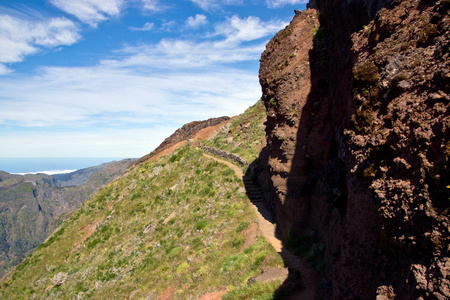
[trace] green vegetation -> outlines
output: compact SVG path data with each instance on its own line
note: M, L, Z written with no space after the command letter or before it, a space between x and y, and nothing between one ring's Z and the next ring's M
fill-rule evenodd
M231 292L225 295L222 299L227 300L233 300L240 299L244 300L248 299L263 300L269 300L273 299L275 295L277 290L281 284L280 280L275 282L267 284L257 283L245 286L240 289Z
M230 294L229 299L270 299L281 283L247 285L248 279L260 273L262 268L272 266L283 267L282 259L268 243L261 237L244 249L247 227L256 219L246 194L240 191L244 186L241 180L226 166L203 156L202 152L187 144L175 152L152 162L141 163L122 177L104 187L82 204L54 234L19 266L13 276L2 280L0 290L0 298L43 299L91 298L95 299L116 298L128 298L133 293L135 299L143 298L152 293L159 295L169 287L175 288L174 299L197 298L205 293L219 290L221 286L226 286ZM260 101L205 144L241 155L251 161L257 157L263 133L264 106ZM231 132L232 142L224 142Z
M277 107L277 103L275 99L273 98L272 97L269 101L270 104L276 108Z
M261 146L261 142L265 133L264 128L264 123L266 119L266 114L264 106L261 100L249 108L242 114L232 121L229 126L226 126L212 138L204 142L204 145L233 153L245 158L250 163L258 157Z
M314 28L312 33L313 37L316 37L317 33L318 35L319 30L319 26L316 24L315 23Z

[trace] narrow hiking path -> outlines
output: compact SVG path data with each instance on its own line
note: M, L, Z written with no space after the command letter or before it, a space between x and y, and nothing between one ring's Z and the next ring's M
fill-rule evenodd
M250 177L244 176L242 169L230 162L205 153L203 153L204 156L224 164L231 168L239 178L243 180L250 202L256 214L258 228L262 235L274 248L282 257L287 267L294 269L300 272L302 280L303 286L301 290L286 299L303 299L307 300L312 299L316 299L318 283L317 285L317 277L314 270L300 257L283 247L282 242L276 235L276 227L271 213L265 206L262 194L259 188Z

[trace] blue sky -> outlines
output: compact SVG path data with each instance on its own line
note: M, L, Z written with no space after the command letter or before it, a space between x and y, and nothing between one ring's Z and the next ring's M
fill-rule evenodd
M32 0L26 1L0 0L0 157L140 157L150 152L179 127L188 122L227 115L232 116L240 113L260 99L261 91L258 80L259 58L269 39L288 24L294 15L294 9L304 10L307 1L301 0L177 0Z

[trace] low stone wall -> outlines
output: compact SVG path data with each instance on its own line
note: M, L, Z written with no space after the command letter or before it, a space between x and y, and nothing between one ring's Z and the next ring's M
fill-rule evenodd
M239 156L235 154L226 152L218 149L202 145L202 146L199 147L204 151L219 157L230 160L236 162L243 167L249 165L249 164L246 159Z

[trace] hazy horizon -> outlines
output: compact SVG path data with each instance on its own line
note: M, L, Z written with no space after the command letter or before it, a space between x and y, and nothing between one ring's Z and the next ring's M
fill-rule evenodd
M37 173L44 173L48 175L56 174L69 173L78 170L114 161L117 161L128 158L108 157L0 157L0 170L12 174L20 174L18 175Z

